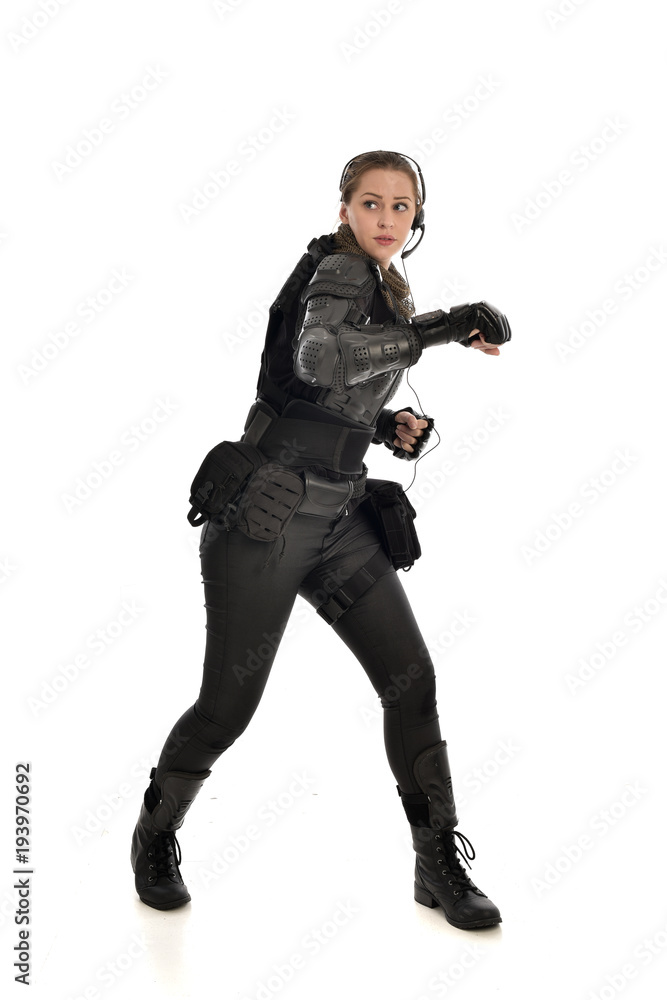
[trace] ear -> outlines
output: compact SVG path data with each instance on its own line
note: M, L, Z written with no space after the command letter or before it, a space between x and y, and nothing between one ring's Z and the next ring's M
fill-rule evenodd
M339 217L343 223L349 223L347 207L342 201L339 213Z

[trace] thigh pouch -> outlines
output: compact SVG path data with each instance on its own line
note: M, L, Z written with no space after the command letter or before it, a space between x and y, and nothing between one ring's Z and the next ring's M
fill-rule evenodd
M366 484L366 490L372 506L385 551L389 556L395 569L409 570L414 563L421 555L421 549L414 525L416 512L399 483L381 480L369 479Z

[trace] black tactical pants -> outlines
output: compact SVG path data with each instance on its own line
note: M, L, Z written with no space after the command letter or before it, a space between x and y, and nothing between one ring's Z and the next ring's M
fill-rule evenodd
M295 513L284 535L274 543L254 540L237 530L228 531L209 520L202 526L200 546L201 570L205 590L206 644L202 684L197 700L176 723L166 741L157 766L156 780L159 786L165 771L200 772L210 768L220 755L244 732L260 702L274 658L298 593L316 608L382 548L369 501L362 497L350 501L348 514L335 519ZM383 708L385 748L391 770L402 792L419 792L411 767L418 753L442 740L438 718L433 664L397 574L388 558L376 581L330 626L322 619L321 628L333 628L363 666Z

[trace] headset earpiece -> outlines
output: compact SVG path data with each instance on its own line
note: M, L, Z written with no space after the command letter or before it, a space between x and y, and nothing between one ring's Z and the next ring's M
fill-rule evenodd
M421 227L424 223L424 210L421 206L414 219L411 227L413 231Z

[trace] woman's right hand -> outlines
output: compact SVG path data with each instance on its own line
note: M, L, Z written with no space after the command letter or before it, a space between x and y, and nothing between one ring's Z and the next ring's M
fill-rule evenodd
M489 355L499 355L499 346L490 344L484 339L484 336L479 329L474 329L469 336L470 344L469 346L476 348ZM475 340L472 340L473 337L479 338Z

